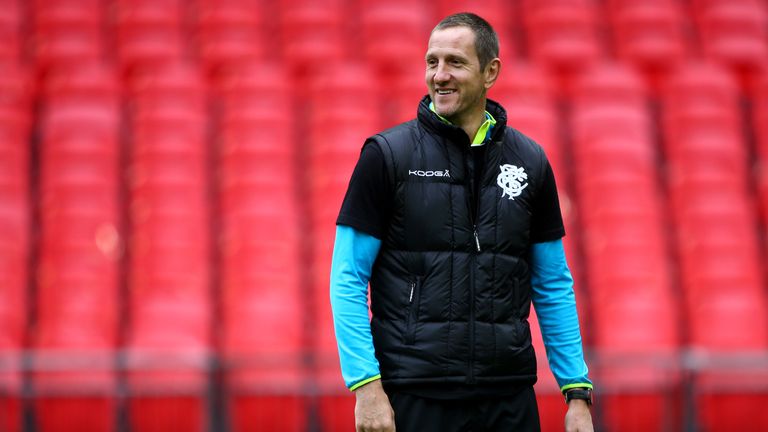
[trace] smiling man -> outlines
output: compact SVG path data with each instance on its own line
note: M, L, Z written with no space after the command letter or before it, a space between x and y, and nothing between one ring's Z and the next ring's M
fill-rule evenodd
M567 402L566 431L593 431L590 410L592 386L584 360L571 276L560 239L565 235L553 173L541 147L507 124L505 109L485 96L501 72L497 37L491 26L477 15L466 13L446 17L432 31L425 58L427 94L419 104L417 118L367 139L339 213L331 274L331 299L343 378L356 397L356 431L539 431L539 416L533 386L536 381L536 362L527 318L532 302L538 314L550 364ZM369 281L372 318L369 322L367 299Z

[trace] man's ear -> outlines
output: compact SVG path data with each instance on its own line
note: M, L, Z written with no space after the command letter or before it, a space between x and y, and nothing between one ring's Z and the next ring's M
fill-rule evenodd
M485 83L484 81L484 86L486 90L491 88L495 83L500 73L501 66L501 62L499 58L494 58L486 65L484 73Z

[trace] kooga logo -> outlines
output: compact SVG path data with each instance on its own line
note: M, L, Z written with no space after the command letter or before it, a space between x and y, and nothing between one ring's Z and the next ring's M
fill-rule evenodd
M446 170L434 171L413 170L409 170L409 175L417 176L422 177L450 177L449 171L447 168Z

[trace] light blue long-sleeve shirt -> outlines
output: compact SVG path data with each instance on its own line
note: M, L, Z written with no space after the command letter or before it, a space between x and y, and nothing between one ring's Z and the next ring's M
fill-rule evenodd
M330 288L331 304L343 378L348 388L352 390L381 377L372 339L367 301L368 285L374 262L382 245L379 239L348 226L338 225L337 229L332 262ZM562 240L533 244L531 253L533 301L538 317L551 369L562 391L575 387L592 387L584 357L573 288L573 279L567 265Z

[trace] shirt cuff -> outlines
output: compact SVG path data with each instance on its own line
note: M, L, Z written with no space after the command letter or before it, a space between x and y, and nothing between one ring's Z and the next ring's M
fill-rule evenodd
M348 390L353 391L371 382L381 379L381 375L379 374L377 375L376 375L358 382L350 386Z
M561 392L564 393L569 390L575 388L587 388L591 390L593 389L593 384L589 383L575 383L571 384L568 384L561 387Z

